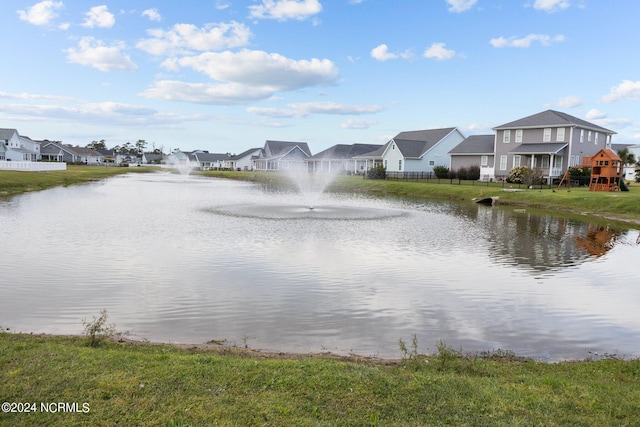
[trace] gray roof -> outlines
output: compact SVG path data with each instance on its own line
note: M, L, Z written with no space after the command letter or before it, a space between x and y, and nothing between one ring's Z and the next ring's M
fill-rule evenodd
M225 153L209 153L207 152L203 153L197 152L190 155L191 160L196 160L200 162L213 162L225 160L229 160L231 158L229 154Z
M556 154L563 149L569 145L566 143L538 143L526 144L526 143L518 146L508 152L519 154Z
M310 158L311 160L328 159L350 159L376 150L385 146L378 144L337 144L329 148L318 153Z
M285 155L297 147L305 154L309 157L312 155L306 142L277 141L269 140L265 141L264 153L264 157L267 158L281 157Z
M245 157L250 154L254 154L260 150L262 149L260 148L253 148L246 150L243 152L242 153L231 156L231 159L234 160L239 160Z
M481 155L494 154L494 146L495 136L493 135L473 135L468 137L450 151L449 152L450 155Z
M493 128L495 130L508 129L531 128L556 127L569 126L578 126L583 128L590 129L609 134L615 134L616 132L610 130L570 115L565 113L553 110L548 110L501 125Z
M10 129L0 128L0 139L3 140L10 140L14 133L18 133L16 129Z
M456 129L452 127L453 128L447 128L402 132L392 139L387 145L394 142L405 158L418 158L420 157L454 130Z

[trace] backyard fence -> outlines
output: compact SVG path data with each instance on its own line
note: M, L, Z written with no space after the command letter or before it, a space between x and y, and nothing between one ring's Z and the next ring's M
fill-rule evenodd
M484 181L453 178L437 178L433 172L413 172L387 171L384 179L394 181L404 181L421 182L433 184L466 185L482 187L512 188L521 189L525 189L529 188L536 189L553 189L558 187L559 178L551 184L539 182L535 184L519 183L510 183L505 180L490 181L488 180ZM563 184L563 188L569 185L572 187L589 186L590 176L579 176L577 177L572 177L570 183ZM364 179L373 179L366 174L362 175Z

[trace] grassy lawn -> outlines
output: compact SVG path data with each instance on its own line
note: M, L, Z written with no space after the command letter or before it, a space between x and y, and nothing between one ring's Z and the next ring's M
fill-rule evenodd
M126 173L140 173L149 172L156 169L152 167L116 167L86 166L68 165L67 170L59 171L36 172L22 171L0 171L0 196L12 195L32 191L36 191L59 186L64 186L81 183L94 180L107 178L116 175Z
M503 352L490 355L465 356L441 343L435 355L425 356L399 346L397 362L313 355L269 355L229 347L181 348L173 346L106 342L91 348L84 337L54 337L0 332L0 402L28 404L33 413L0 412L0 426L85 425L149 425L172 426L205 425L240 426L258 425L291 426L413 426L417 425L494 426L640 426L640 360L617 360L613 358L557 363L548 363L525 360ZM369 180L345 175L336 179L330 191L370 194L374 196L466 201L498 195L500 203L522 207L568 212L632 222L640 220L640 186L633 185L630 192L594 193L582 188L555 190L547 189L504 192L501 184L483 185ZM110 168L73 166L63 172L0 172L0 194L6 195L101 179L121 173L146 172L149 168ZM207 176L283 184L282 175L230 172L206 172Z
M246 353L228 348L213 350L119 343L104 343L98 348L88 347L84 338L50 337L0 333L0 400L4 402L36 403L37 413L0 413L0 425L40 426L45 425L150 425L173 426L202 425L245 426L253 425L296 426L416 425L497 426L570 426L640 425L640 361L600 360L551 364L518 359L506 354L496 354L490 358L462 357L442 345L434 356L424 357L409 352L403 360L382 362L365 359L307 356L283 357ZM40 403L60 402L88 404L87 413L42 413Z

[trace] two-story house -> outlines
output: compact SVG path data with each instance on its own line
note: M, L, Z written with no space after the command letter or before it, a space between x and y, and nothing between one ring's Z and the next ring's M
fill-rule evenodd
M611 146L612 135L616 133L610 130L562 112L549 110L516 120L493 128L495 135L494 175L496 179L506 178L513 167L528 166L534 169L540 169L543 177L550 183L561 177L568 167L582 164L583 156L592 156L600 150Z

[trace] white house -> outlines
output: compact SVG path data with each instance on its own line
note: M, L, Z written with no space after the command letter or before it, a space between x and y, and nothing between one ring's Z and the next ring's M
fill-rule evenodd
M234 170L241 170L245 171L254 169L254 161L259 157L262 150L261 148L251 148L239 154L231 156L230 163L230 168Z
M253 162L255 170L273 171L297 169L304 167L306 161L311 155L307 142L274 141L267 140L258 157Z

